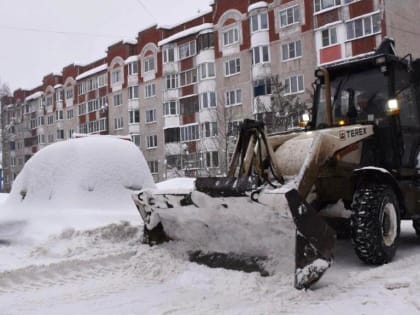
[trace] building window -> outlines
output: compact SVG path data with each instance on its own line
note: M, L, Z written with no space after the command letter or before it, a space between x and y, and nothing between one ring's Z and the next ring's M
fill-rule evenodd
M87 124L85 123L81 124L78 127L78 132L83 134L87 134L88 132Z
M115 118L114 121L114 129L116 130L123 129L124 126L123 121L123 117L118 117L120 118Z
M217 136L217 122L205 122L201 124L201 127L202 137L206 138L210 137L214 137Z
M99 131L107 131L108 129L108 123L107 118L103 118L99 120Z
M148 136L147 135L146 140L147 148L149 149L158 147L157 146L157 135L151 135L153 136Z
M90 91L97 89L98 85L98 83L97 78L91 78L87 80L87 90Z
M254 84L254 97L260 96L263 95L268 95L272 93L272 84L271 79L262 79L254 81L253 86Z
M72 99L73 97L73 87L69 87L71 88L67 88L66 91L66 99Z
M66 114L66 119L69 120L73 119L74 115L74 110L72 109L67 109Z
M58 131L57 129L57 135L56 139L59 140L63 140L64 138L64 131L63 129L59 129Z
M48 143L53 143L54 141L54 135L53 134L49 134L48 137Z
M280 27L285 27L300 22L300 12L299 5L296 5L280 11L279 13L280 19Z
M367 17L357 19L346 23L347 33L347 39L349 40L378 33L381 31L381 26L380 13L375 14Z
M321 11L326 9L341 5L341 0L315 0L315 12ZM345 0L346 3L352 2L354 0Z
M228 122L227 131L227 136L235 136L239 135L239 131L241 126L242 121L238 121L240 120L236 121L230 121Z
M128 98L131 99L137 99L139 97L138 92L138 87L137 85L135 86L129 86L128 89Z
M213 167L217 167L219 166L218 151L214 151L210 152L207 152L205 153L206 167L210 167L209 168Z
M286 79L285 82L285 94L291 94L304 92L304 84L303 75L295 75L297 76L292 76Z
M180 106L180 114L185 115L186 115L194 113L199 112L199 99L198 95L193 95L193 96L181 98L179 102Z
M131 137L132 141L136 146L140 147L140 135L138 134L132 134Z
M146 110L146 123L149 123L156 122L156 109L151 109L153 110Z
M138 62L136 61L134 62L132 62L128 63L128 74L130 75L134 75L138 74Z
M86 114L86 103L83 103L79 105L78 108L78 115L80 116Z
M270 61L269 58L269 50L268 46L264 45L265 46L260 46L252 48L252 60L253 64L267 63Z
M232 59L225 61L225 76L230 76L235 74L240 73L240 58L234 58L236 59Z
M129 122L130 124L139 123L140 121L140 117L139 110L130 110L129 113Z
M54 120L54 119L53 115L49 115L47 118L47 123L48 125L52 125Z
M224 46L228 46L239 42L239 32L238 27L234 26L236 27L232 27L223 31L223 44Z
M180 79L180 87L185 86L193 84L197 82L197 69L191 69L180 73L179 75Z
M238 105L242 103L241 93L241 89L234 89L236 90L231 90L226 92L225 97L225 102L226 106L229 106Z
M154 71L153 70L155 69L154 62L154 56L148 56L150 57L145 57L144 60L143 65L144 63L144 72Z
M214 48L214 32L208 32L199 35L197 41L197 46L198 51L206 50L207 49Z
M268 30L268 16L267 12L262 12L264 13L255 14L251 15L250 18L250 24L251 32L255 32L264 30Z
M172 128L168 128L164 129L164 139L165 143L169 143L178 142L180 141L180 129L179 127L176 127Z
M56 112L56 121L63 120L64 118L64 112L63 110L59 110L57 111Z
M157 174L158 172L158 161L154 160L155 161L148 161L149 168L151 173L153 174Z
M31 119L30 123L31 127L31 129L33 129L37 128L37 120L35 119Z
M337 44L337 35L336 28L331 28L324 30L321 32L322 38L322 47L324 47L332 45Z
M178 75L176 74L172 74L170 75L166 75L165 84L165 86L167 90L171 89L175 89L178 88Z
M180 129L181 141L187 141L198 140L199 138L199 129L198 124L191 124L193 125L181 126Z
M201 94L200 95L200 107L201 109L214 108L216 107L216 93L212 91L210 92L205 92Z
M111 83L114 84L120 83L122 80L122 75L121 70L114 70L113 72L112 70L111 77Z
M164 103L163 106L163 110L164 116L177 115L178 113L178 109L177 111L178 105L177 107L177 102L173 100L174 101L169 101Z
M156 96L156 87L154 83L149 84L145 85L145 98L150 98Z
M120 93L116 94L113 97L114 102L114 106L118 106L122 105L122 94Z
M57 102L62 101L64 97L64 91L60 88L55 91L56 99Z
M95 133L99 131L99 121L97 120L93 121L90 121L88 125L88 132L91 133Z
M52 106L53 104L53 98L52 96L48 96L47 98L46 96L46 106Z
M39 118L38 116L38 121L37 125L39 126L43 126L45 123L44 116L40 116Z
M195 55L196 53L196 44L195 40L179 45L179 59L181 60Z
M78 91L79 95L82 95L86 93L87 91L87 86L86 81L82 81L84 82L80 82L78 85Z
M73 138L74 133L74 129L69 129L68 132L68 137L69 139Z
M172 45L168 45L163 48L163 63L167 63L174 62L175 60L175 47Z
M100 106L99 104L99 100L97 99L93 100L88 101L88 111L89 113L92 112L99 110Z
M103 87L107 85L107 74L101 74L103 75L99 75L97 79L98 81L98 88Z
M199 68L200 70L200 79L202 80L215 77L215 65L212 61L211 63L206 63L200 64Z
M300 40L286 44L283 44L282 47L282 60L284 61L301 57L302 55L301 40Z
M45 135L43 134L41 134L37 136L37 143L40 144L45 144Z

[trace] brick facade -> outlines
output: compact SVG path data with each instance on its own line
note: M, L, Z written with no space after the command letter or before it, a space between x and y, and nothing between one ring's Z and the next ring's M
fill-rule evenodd
M30 90L15 90L12 98L6 98L1 101L4 186L7 191L27 160L35 153L50 143L67 139L77 133L130 135L142 151L157 181L164 179L174 170L191 176L223 174L235 139L232 129L244 118L258 117L260 103L270 108L270 93L263 90L266 78L277 77L282 81L302 80L303 85L294 90L290 87L290 92L309 104L314 70L319 65L344 60L373 51L384 36L393 36L401 56L411 52L415 56L420 55L420 48L416 46L420 33L416 21L420 8L416 0L408 0L404 6L383 0L361 0L335 2L319 0L258 1L242 0L225 1L215 0L210 9L196 18L171 26L161 27L153 26L139 32L135 42L120 41L108 47L106 56L87 65L65 65L60 74L48 74L41 80L43 84Z

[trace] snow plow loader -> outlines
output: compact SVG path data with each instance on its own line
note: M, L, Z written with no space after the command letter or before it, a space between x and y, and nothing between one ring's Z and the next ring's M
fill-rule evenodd
M248 120L243 122L227 176L198 178L192 191L174 191L144 190L132 197L144 222L144 241L151 245L186 239L197 246L189 247L188 254L190 260L211 266L248 271L258 271L263 275L270 275L270 265L265 262L274 252L278 255L271 263L283 264L282 258L291 255L286 244L294 244L294 282L297 289L308 288L320 279L333 262L333 253L337 235L348 234L358 257L366 263L376 265L390 262L395 254L398 243L401 219L411 219L416 230L420 235L420 60L412 60L411 55L401 58L396 56L393 40L386 39L373 54L316 69L315 91L311 117L304 130L265 135L263 122ZM329 211L338 202L342 203L341 211Z

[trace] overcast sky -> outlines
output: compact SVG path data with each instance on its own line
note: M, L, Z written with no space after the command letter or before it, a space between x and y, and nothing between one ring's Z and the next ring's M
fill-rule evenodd
M74 62L86 64L104 56L108 46L123 39L135 39L139 31L156 23L160 25L172 25L197 15L199 11L204 11L209 9L210 0L74 0L70 1L58 0L0 0L0 81L8 84L12 91L18 88L31 89L41 84L43 76L50 73L60 73L63 67Z

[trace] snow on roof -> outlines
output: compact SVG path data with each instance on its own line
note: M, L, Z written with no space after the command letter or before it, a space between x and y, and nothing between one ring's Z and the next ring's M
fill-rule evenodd
M258 1L260 2L257 2L253 4L249 5L248 9L248 13L249 12L256 9L263 8L267 7L268 6L267 2L263 1Z
M44 93L40 91L39 91L37 92L36 92L32 94L25 98L25 101L29 101L35 99L36 99L42 96Z
M54 89L60 88L64 85L60 84L56 84L54 87Z
M177 40L190 35L195 34L201 31L214 28L212 23L205 23L200 25L199 25L185 30L177 33L162 40L158 42L158 46L162 46L169 43Z
M128 44L135 45L137 44L137 40L130 38L126 38L122 40L123 44Z
M136 55L132 55L134 56L130 56L125 60L125 64L126 64L137 61L138 60L138 56Z
M107 64L103 64L87 71L82 73L76 77L76 80L80 80L95 74L99 72L105 71L107 69L108 65Z

